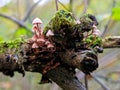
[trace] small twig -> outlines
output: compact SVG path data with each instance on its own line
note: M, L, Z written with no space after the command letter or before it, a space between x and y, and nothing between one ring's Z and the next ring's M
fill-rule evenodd
M56 11L58 11L58 0L55 0L56 7Z
M101 36L102 37L104 37L106 33L108 30L108 28L110 24L112 21L112 17L113 13L112 13L111 14L108 21L105 26L104 30ZM111 11L111 13L113 8L114 8L116 4L116 0L113 0L113 2Z
M59 4L64 7L67 11L70 11L63 3L58 0Z
M28 10L23 19L23 21L26 21L29 17L33 10L39 3L41 0L39 0L31 6Z
M72 10L73 0L70 0L69 3L69 11L72 12Z
M25 26L24 22L21 21L13 17L7 16L9 15L1 14L0 12L0 16L10 20L16 23L17 24L21 27L22 27L31 32L31 30L26 26Z
M20 7L20 1L18 0L16 2L16 8L17 18L20 19L21 13L20 15L20 10L19 5Z
M88 0L84 0L84 6L83 13L84 15L87 11L88 5Z
M85 81L85 84L86 90L88 90L88 81L86 73L84 77Z
M91 74L91 75L96 82L100 85L101 85L101 87L105 90L110 90L107 86L98 79L96 75Z

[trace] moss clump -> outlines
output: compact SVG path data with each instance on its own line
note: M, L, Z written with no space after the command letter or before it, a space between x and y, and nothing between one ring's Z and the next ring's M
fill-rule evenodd
M80 19L80 23L76 23L76 19L73 17L72 13L67 11L61 10L60 11L59 10L47 25L44 29L43 33L45 36L48 30L49 30L53 31L54 35L55 36L49 37L47 37L51 40L56 43L56 45L58 44L62 46L62 47L66 49L67 47L67 49L76 48L86 48L88 46L89 46L88 49L89 48L93 47L92 48L96 46L101 46L102 44L102 39L99 37L90 36L86 37L88 38L84 37L84 33L86 32L91 33L93 29L93 25L97 26L98 24L97 20L96 20L95 16L94 16L90 14L83 15Z
M83 16L80 18L81 25L80 25L83 32L88 31L89 31L94 27L92 27L94 23L94 21L88 16L91 14L87 14Z
M86 44L89 45L90 43L90 47L100 46L101 48L102 44L102 38L100 37L96 37L93 35L88 36L85 40Z
M72 13L67 11L61 10L60 11L59 10L47 25L44 30L44 34L46 34L49 29L53 31L55 33L59 33L60 34L62 32L64 32L60 30L64 30L62 29L67 28L67 30L71 30L70 29L75 23L75 19L72 15Z
M26 41L22 38L17 38L17 39L9 41L0 41L0 53L5 52L9 49L11 49L11 50L15 48L16 49L17 49L21 46L20 45L24 43Z

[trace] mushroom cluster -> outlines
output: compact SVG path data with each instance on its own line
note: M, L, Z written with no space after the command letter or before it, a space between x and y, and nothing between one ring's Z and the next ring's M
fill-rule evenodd
M42 31L41 24L43 23L39 18L35 18L32 23L33 24L32 31L34 34L32 38L33 44L32 43L32 48L37 48L46 46L48 50L49 49L54 48L54 45L52 44L53 43L48 40L48 38L47 40L43 34L43 29ZM47 37L52 36L55 34L50 30L49 30L46 35Z

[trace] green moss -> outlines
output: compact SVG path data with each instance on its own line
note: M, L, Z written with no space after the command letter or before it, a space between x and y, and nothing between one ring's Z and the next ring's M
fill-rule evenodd
M94 36L89 36L84 42L84 32L91 32L93 28L94 23L97 27L98 23L95 17L96 16L94 16L90 14L83 15L80 19L80 24L76 24L76 21L71 12L66 11L62 10L61 10L57 12L56 12L55 16L54 16L44 29L43 33L44 33L45 36L48 30L52 30L54 34L54 37L53 35L52 40L58 43L67 48L69 47L71 48L82 45L83 46L82 42L83 43L84 43L88 45L90 45L90 47L93 47L97 45L101 46L102 44L102 39L100 37L96 37L96 40Z
M81 25L80 23L81 29L84 31L82 32L89 31L94 27L92 27L94 23L94 21L90 19L89 14L87 14L83 15L80 19Z
M93 43L89 46L91 47L100 46L102 46L102 38L100 37L96 37L96 39L94 35L91 35L87 37L85 41L87 44Z
M15 48L16 49L17 49L21 46L20 45L24 43L26 41L22 38L17 38L17 39L9 41L0 41L0 53L5 52L9 49L10 50L11 48L11 50Z
M53 32L57 32L60 33L61 31L59 30L62 30L64 28L69 28L73 26L75 23L75 19L72 15L72 13L67 11L61 10L60 11L59 10L47 25L44 30L44 34L46 34L46 33L49 29L53 31ZM70 29L66 29L68 30Z

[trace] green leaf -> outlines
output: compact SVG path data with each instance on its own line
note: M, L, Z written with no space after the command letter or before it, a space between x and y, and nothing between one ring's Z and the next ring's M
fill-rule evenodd
M23 36L29 36L27 37L31 36L32 33L23 28L21 28L17 29L17 30L13 36L13 38L16 37L14 38L18 37L16 38Z
M116 7L112 9L113 14L112 17L114 20L120 20L120 7Z

